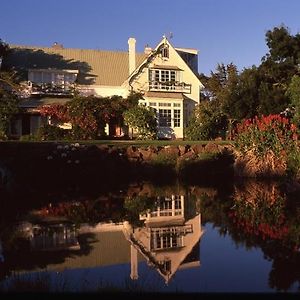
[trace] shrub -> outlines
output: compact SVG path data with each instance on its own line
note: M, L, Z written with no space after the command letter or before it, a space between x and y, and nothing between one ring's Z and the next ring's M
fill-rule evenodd
M205 101L200 103L195 109L192 116L188 126L185 131L185 135L187 139L192 140L211 140L220 137L225 138L226 132L228 125L228 121L226 115L219 110L214 102Z
M35 135L27 134L29 135L22 135L19 140L22 141L26 142L33 141L37 141L39 140L37 136Z
M235 137L235 145L237 152L237 165L244 168L248 174L252 176L263 175L283 175L287 171L289 159L288 158L290 154L299 155L299 150L297 145L298 135L298 128L286 118L282 117L279 115L270 115L268 116L256 117L252 119L248 119L243 121L237 125L237 133Z
M132 128L137 131L137 138L142 140L149 139L155 139L157 135L157 122L156 117L154 111L144 106L140 105L137 105L133 107L124 112L124 115L123 113L125 123Z
M63 140L67 138L69 134L69 130L60 128L60 127L55 126L51 125L45 125L41 127L40 127L37 132L37 139L42 141L55 140Z

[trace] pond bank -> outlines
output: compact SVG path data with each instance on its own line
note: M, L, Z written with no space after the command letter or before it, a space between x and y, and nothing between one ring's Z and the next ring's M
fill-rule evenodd
M69 144L52 142L42 143L15 143L0 143L0 162L9 169L17 181L35 184L43 182L54 185L63 185L69 183L85 182L92 184L96 183L119 182L138 179L165 180L177 178L189 181L208 180L233 176L233 165L234 161L231 145L222 145L212 142L204 144L159 146L126 146L97 145L73 143Z

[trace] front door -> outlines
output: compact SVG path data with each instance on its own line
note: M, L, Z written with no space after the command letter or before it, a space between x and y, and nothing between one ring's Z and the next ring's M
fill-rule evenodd
M24 114L22 117L22 135L29 135L30 133L30 115L28 114Z

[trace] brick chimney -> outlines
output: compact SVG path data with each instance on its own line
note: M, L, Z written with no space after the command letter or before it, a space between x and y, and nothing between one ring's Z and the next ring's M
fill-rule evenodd
M130 38L128 39L129 51L129 75L136 69L136 65L135 52L136 54L135 46L136 42L135 38Z
M144 53L147 55L151 53L152 52L152 48L147 44L144 49Z

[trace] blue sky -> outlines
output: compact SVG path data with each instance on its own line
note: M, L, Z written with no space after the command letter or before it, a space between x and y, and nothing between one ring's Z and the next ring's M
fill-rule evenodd
M232 62L237 65L239 70L254 65L259 65L261 59L268 51L265 41L265 32L283 24L288 27L293 35L300 32L300 0L133 0L1 0L0 7L0 38L6 42L13 44L43 46L50 46L55 42L62 43L64 47L77 48L83 48L127 51L127 41L129 37L135 37L137 41L137 51L143 51L145 44L155 47L164 34L173 33L172 44L177 47L195 48L199 50L199 71L208 75L210 71L214 71L218 63L228 63Z

